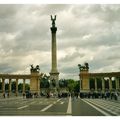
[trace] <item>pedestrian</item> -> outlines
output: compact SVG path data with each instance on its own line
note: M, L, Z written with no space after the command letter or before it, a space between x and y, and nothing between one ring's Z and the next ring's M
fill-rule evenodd
M118 93L116 91L114 95L115 100L118 100Z
M23 93L23 100L25 97L25 93Z
M3 93L3 97L5 98L5 93Z
M9 97L9 92L7 95L8 99Z
M111 101L114 95L113 91L111 94Z
M107 93L106 91L104 95L106 101L107 98Z

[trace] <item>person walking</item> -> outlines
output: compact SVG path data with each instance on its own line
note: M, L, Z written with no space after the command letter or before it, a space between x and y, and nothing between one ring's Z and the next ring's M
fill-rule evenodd
M118 93L116 91L114 95L115 100L118 100Z

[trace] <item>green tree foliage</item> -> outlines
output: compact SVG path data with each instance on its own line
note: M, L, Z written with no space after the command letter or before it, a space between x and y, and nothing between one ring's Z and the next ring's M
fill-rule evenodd
M23 90L23 83L19 83L18 86L18 90L21 91ZM30 90L30 86L27 82L25 85L25 90Z
M74 92L77 92L77 94L80 90L80 82L79 81L75 81L74 86Z
M9 88L9 83L5 83L5 90L8 90Z
M15 92L16 88L16 81L12 81L11 86L11 90Z
M70 92L73 92L74 90L74 85L75 81L71 79L68 80L68 85L67 86Z
M66 88L71 92L79 92L80 86L80 85L79 81L76 81L72 79L63 79L59 80L59 87L62 88Z
M59 80L59 86L60 88L64 88L67 87L68 83L68 81L64 79L60 79L62 80Z
M18 90L21 91L22 91L23 87L23 83L19 83L18 86Z
M25 85L25 89L28 90L30 90L30 86L27 82Z
M44 74L41 79L40 82L40 88L49 88L50 84L49 86L49 81L48 81L50 76L48 76L45 74Z

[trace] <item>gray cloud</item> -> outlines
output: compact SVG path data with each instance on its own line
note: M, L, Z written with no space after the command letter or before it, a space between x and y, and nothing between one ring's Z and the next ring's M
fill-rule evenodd
M29 73L29 64L39 64L41 68L41 72L49 73L51 69L51 33L50 29L51 25L50 15L57 15L56 24L58 28L57 33L57 38L58 60L58 71L61 73L60 76L61 77L71 78L70 77L78 79L79 71L77 65L86 62L90 63L90 72L102 72L117 71L120 69L119 65L120 57L119 53L120 45L120 24L119 26L120 17L119 13L120 9L120 5L68 5L62 5L57 4L53 5L52 4L45 5L0 5L0 73Z

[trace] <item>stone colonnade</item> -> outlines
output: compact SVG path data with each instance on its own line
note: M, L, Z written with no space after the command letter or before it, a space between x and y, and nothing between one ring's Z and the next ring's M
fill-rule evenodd
M1 78L2 82L2 92L4 95L5 91L5 81L6 79L5 78ZM18 95L18 80L20 79L15 79L16 85L15 84L16 88L15 93L17 97ZM9 85L8 90L9 96L11 93L11 89L12 91L11 87L11 83L12 79L8 79L9 81ZM26 79L23 79L23 86L22 93L25 93L25 83Z
M96 91L100 90L104 91L108 89L110 91L115 90L119 90L120 88L120 79L116 77L114 78L116 79L112 80L112 77L108 77L106 80L104 77L102 77L97 80L97 77L91 79L94 79L94 90ZM101 87L97 87L100 86L100 85L97 84L99 84L98 81L98 80L102 82L101 83ZM115 87L113 87L113 80L115 83ZM105 82L108 82L108 86L105 85ZM89 80L89 82L90 82L90 81ZM90 89L90 86L89 87Z
M23 90L22 90L24 94L25 92L25 85L26 79L29 79L30 81L30 92L33 93L38 93L39 95L40 91L40 79L39 81L41 74L37 73L32 73L29 75L19 75L5 74L0 74L0 78L2 79L2 92L4 95L5 91L5 80L8 79L9 81L9 85L8 92L10 96L11 92L11 83L12 79L15 79L16 83L16 90L15 91L17 97L18 95L18 81L19 79L23 79Z
M116 90L120 90L120 72L104 73L90 73L87 71L81 71L79 75L80 79L80 91L83 92L89 92L91 91L91 87L90 80L92 79L94 81L94 85L93 90L96 91L100 90L104 92L107 90L110 91ZM114 88L113 85L113 80L114 82ZM115 77L114 78L114 79L111 78ZM97 87L100 86L102 87Z

